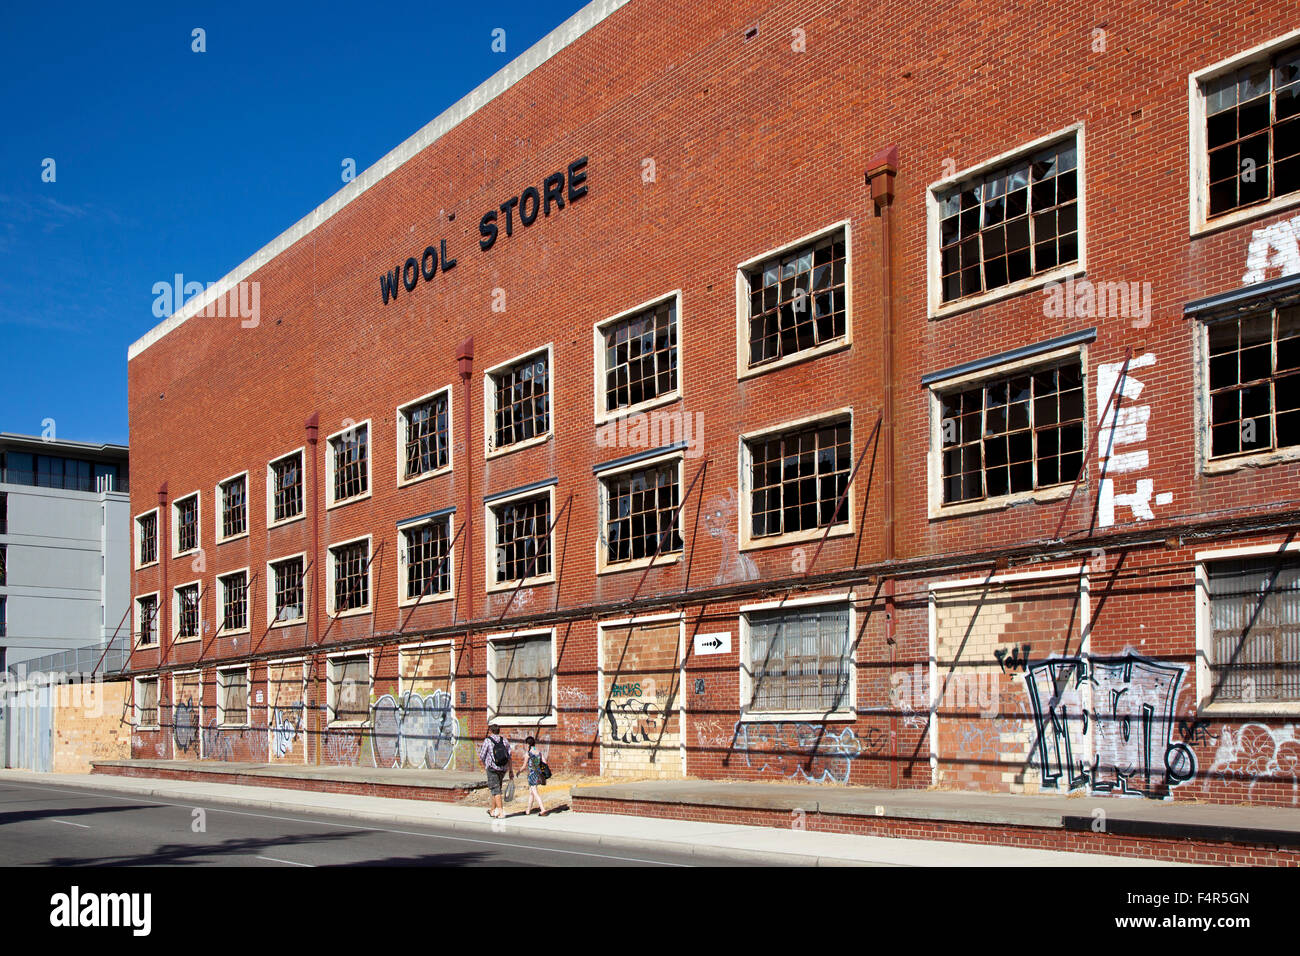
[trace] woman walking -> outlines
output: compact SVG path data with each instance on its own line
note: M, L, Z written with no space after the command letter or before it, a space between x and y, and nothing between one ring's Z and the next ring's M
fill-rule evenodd
M530 813L533 800L535 797L539 808L539 816L545 816L547 812L543 804L538 788L544 781L542 773L543 759L536 747L535 737L528 736L525 741L527 752L526 759L528 774L529 795L525 810L525 816Z

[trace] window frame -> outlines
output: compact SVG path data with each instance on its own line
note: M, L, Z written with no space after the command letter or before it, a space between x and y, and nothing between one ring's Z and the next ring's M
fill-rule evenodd
M483 375L484 399L484 449L485 461L501 457L520 450L542 444L552 439L556 428L555 385L555 367L553 341L543 345L529 349L484 371ZM494 376L542 353L546 353L547 369L547 394L548 428L544 433L501 447L494 447L496 396Z
M1189 159L1189 235L1197 237L1266 217L1300 204L1300 189L1264 203L1237 209L1209 219L1209 181L1206 101L1204 88L1210 81L1272 57L1283 49L1300 42L1300 28L1235 54L1188 75Z
M451 543L455 540L455 507L440 512L405 520L397 523L397 540L396 544L398 556L397 593L399 607L424 606L455 599L456 593L456 544ZM445 519L448 526L448 588L446 592L433 592L423 597L406 597L406 580L408 564L408 556L405 538L406 532Z
M161 608L159 590L154 590L134 595L132 606L132 644L135 649L153 650L161 648L160 612ZM140 601L153 597L155 604L153 626L154 640L147 644L142 642L139 636L142 617Z
M452 472L454 465L454 454L455 440L454 389L450 383L442 387L396 407L395 416L396 438L396 483L399 488L406 487L442 475ZM407 440L406 431L409 426L408 412L416 406L442 396L446 396L447 408L447 464L410 478L405 477L406 458L405 454Z
M682 289L678 289L656 296L628 309L593 323L593 424L599 426L676 402L684 397L683 376ZM605 409L605 389L608 370L606 363L605 330L609 327L661 306L669 301L673 301L676 342L676 383L673 389L651 399L610 411Z
M929 184L926 189L926 269L927 315L929 320L940 320L952 315L976 309L1001 300L1022 295L1051 283L1082 275L1087 272L1087 176L1084 123L1080 121L1023 144ZM942 295L942 275L939 195L989 174L999 167L1012 164L1056 143L1065 141L1074 137L1076 156L1077 259L997 288L966 296L944 303Z
M738 704L740 723L773 722L822 722L857 721L858 624L855 592L851 591L778 601L743 604L738 608L739 645L738 649L739 691ZM847 604L848 620L848 661L849 683L845 696L848 705L829 713L815 712L754 711L749 709L754 693L754 682L752 660L752 640L749 614L755 613L839 604Z
M140 570L158 565L161 557L160 510L157 505L134 516L133 522L134 536L133 548L134 570ZM142 539L140 521L152 514L154 518L154 560L142 564L140 560Z
M327 597L326 606L327 616L331 618L340 618L364 615L372 613L375 603L373 575L371 569L374 555L372 535L368 534L330 543L326 547L327 562L326 573ZM364 573L366 579L367 601L364 606L340 611L335 606L336 559L335 550L357 544L362 542L366 543L366 561Z
M171 644L177 644L201 641L203 636L203 605L204 591L201 578L190 581L180 583L172 587ZM179 632L181 620L180 590L194 586L197 590L196 607L196 632L195 636L180 637Z
M770 248L739 263L735 268L736 298L736 326L737 346L736 361L737 381L741 381L851 348L853 343L854 285L853 281L854 255L852 236L852 219L845 218L786 243ZM810 245L841 230L844 234L845 256L845 329L844 336L754 367L749 366L749 351L750 289L747 272L768 260L785 254L805 245Z
M375 680L373 651L347 651L328 654L326 658L326 728L367 727L371 722L372 708L370 698L374 696L374 686ZM366 706L367 716L360 720L353 719L341 720L336 717L338 704L338 688L340 681L336 680L334 668L347 661L365 659L367 663L367 685Z
M499 592L554 583L556 579L555 520L555 493L558 482L550 479L543 487L535 484L496 496L492 496L484 500L484 539L486 555L486 569L485 588L488 593ZM497 523L495 509L520 500L539 497L543 494L549 495L549 544L550 570L545 574L522 579L512 579L498 583L496 579Z
M857 517L852 484L845 499L846 521L841 525L833 525L829 528L819 527L758 538L752 538L752 457L749 444L782 433L798 431L820 424L831 424L847 417L849 428L850 462L856 461L857 446L856 417L852 406L844 406L789 421L745 432L738 436L738 474L739 506L737 510L739 551L744 552L821 540L823 536L830 538L853 536L857 533Z
M234 575L243 573L245 581L245 626L240 629L228 629L223 626L220 632L221 636L249 633L251 629L251 612L252 608L251 591L252 582L250 568L246 566L242 568L234 568L216 575L217 593L217 606L220 617L220 624L224 625L226 587L226 579Z
M218 544L234 541L249 536L251 527L250 486L248 471L244 470L220 481L216 484L214 493L215 539ZM225 514L223 488L227 485L241 478L244 483L244 531L226 537L223 532Z
M328 510L344 506L368 499L373 495L374 488L373 477L373 469L375 453L374 434L371 419L367 418L326 436L324 441L326 509ZM334 451L334 440L350 432L355 432L364 428L367 434L366 445L366 491L360 494L337 500L334 495L335 478ZM304 500L306 494L304 486Z
M202 550L202 495L199 489L176 498L172 503L171 541L172 551L171 555L173 559L197 553ZM195 532L195 546L185 551L179 550L179 530L180 526L179 511L180 504L192 498L195 499L196 507Z
M1270 544L1252 545L1196 552L1194 556L1196 661L1195 670L1197 713L1218 716L1293 716L1300 713L1300 701L1271 701L1253 702L1227 701L1211 702L1210 698L1214 685L1212 670L1213 650L1213 632L1212 609L1206 565L1218 561L1245 558L1274 557L1290 554L1300 557L1300 542L1281 539Z
M307 623L310 611L307 552L300 552L285 554L267 561L266 566L266 605L268 628L282 627L299 626ZM304 569L301 584L303 595L303 612L300 618L284 621L277 621L275 605L276 596L275 565L300 558Z
M304 519L306 515L308 495L305 472L306 458L304 445L272 459L267 462L265 487L266 499L266 525L267 529L285 526L293 522ZM298 457L298 467L301 478L302 498L302 508L297 515L276 520L274 516L275 494L276 490L274 466L295 455Z
M133 707L134 729L142 731L156 731L161 729L161 676L157 674L150 676L140 676L134 678L133 694ZM144 684L155 684L155 722L150 724L143 724L140 687Z
M557 628L551 627L491 633L484 638L487 651L485 666L487 686L486 713L488 724L495 723L502 727L553 727L558 725L558 669L556 635ZM500 702L496 676L493 671L496 644L544 636L550 640L550 715L498 715L496 711Z
M666 450L623 465L602 468L598 466L595 476L597 483L597 503L595 547L596 557L596 570L598 575L611 574L632 570L642 570L653 563L653 567L666 567L681 562L687 549L681 503L686 487L684 480L685 454L684 450ZM662 465L669 462L675 462L677 477L679 501L676 513L677 532L683 546L679 552L665 552L654 558L648 557L612 563L608 560L606 534L608 515L608 489L606 483L609 479Z
M252 726L251 722L253 703L251 672L251 665L234 665L215 668L217 726L221 728L247 728ZM242 723L234 723L226 720L224 693L226 688L223 676L232 672L242 672L245 676L244 684L245 692L245 705L244 710L245 718Z

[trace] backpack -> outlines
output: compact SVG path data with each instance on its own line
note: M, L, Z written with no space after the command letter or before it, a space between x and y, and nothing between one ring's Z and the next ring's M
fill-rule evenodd
M511 760L510 755L510 751L503 738L498 737L492 741L492 760L499 768L504 769L509 767Z
M552 772L545 760L538 753L537 764L537 772L543 784L552 776Z

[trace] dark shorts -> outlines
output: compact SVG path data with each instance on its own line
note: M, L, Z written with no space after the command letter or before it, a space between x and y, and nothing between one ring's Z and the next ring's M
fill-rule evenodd
M502 794L504 772L487 768L486 770L490 795L496 796Z

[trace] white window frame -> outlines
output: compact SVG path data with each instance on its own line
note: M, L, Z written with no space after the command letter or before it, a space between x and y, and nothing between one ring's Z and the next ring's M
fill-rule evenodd
M307 510L309 493L305 472L306 459L305 446L299 446L298 448L272 459L267 462L265 483L267 528L281 527L305 518ZM302 509L299 514L292 517L278 520L274 518L275 483L274 465L294 456L297 456L299 470L302 477Z
M372 420L368 418L341 429L327 436L324 442L326 507L330 509L344 506L368 499L372 496L374 488L373 481L373 469L375 452L374 433L372 426ZM336 499L334 495L335 474L333 441L350 432L355 432L364 428L367 432L366 491L362 494L342 499ZM306 500L306 488L304 484L304 503Z
M155 731L161 729L161 711L162 707L161 692L161 676L157 674L150 676L143 676L134 678L133 696L133 718L136 730ZM156 685L155 704L156 723L146 724L142 722L142 711L140 686L147 683L152 683Z
M1289 193L1265 203L1235 210L1212 219L1208 219L1209 197L1208 168L1207 118L1204 85L1226 73L1234 72L1257 61L1269 59L1280 50L1300 41L1300 28L1234 55L1188 75L1189 119L1189 234L1194 237L1265 217L1300 204L1300 191Z
M217 723L220 728L244 728L251 727L252 709L254 705L253 698L253 685L251 679L251 667L247 665L237 665L216 668L216 701ZM225 690L224 675L235 671L242 671L245 676L245 720L241 723L228 723L225 718L225 706L223 694Z
M373 651L349 651L328 654L326 658L326 728L365 727L371 723L370 711L371 707L370 698L374 696L374 684L375 680ZM367 689L367 717L362 720L339 720L335 718L338 702L337 698L339 682L336 677L334 668L346 660L362 659L367 661L368 684Z
M397 593L399 607L424 606L451 600L456 596L456 544L451 544L455 536L455 509L439 515L409 520L398 523L396 545L398 556ZM408 565L408 555L404 532L446 519L448 526L448 573L449 587L445 593L432 593L423 597L410 598L406 597L406 581Z
M137 594L133 601L132 610L133 618L132 641L134 649L160 649L162 644L161 623L161 605L160 594L158 590ZM141 601L151 597L155 599L155 613L153 623L155 640L151 643L147 644L142 643L139 637L140 628L143 618L141 607Z
M266 568L266 605L268 626L273 628L306 625L310 613L308 557L305 551L282 555L267 561ZM277 622L275 606L276 594L275 565L297 558L303 560L304 574L302 583L303 595L303 613L301 618Z
M486 556L486 589L489 593L513 590L517 587L530 587L554 583L557 559L555 548L555 492L557 484L552 482L543 488L533 487L507 496L492 499L484 503L484 537ZM522 584L517 578L498 583L496 579L497 526L496 509L515 501L541 496L543 494L549 495L549 540L550 570L545 574L523 579Z
M738 381L758 376L799 363L850 348L853 343L853 322L854 306L853 283L854 254L853 250L851 220L846 218L791 241L766 250L738 264L735 271L736 293L736 331L737 341L736 368ZM778 359L753 368L748 367L749 353L750 288L746 273L767 260L820 240L838 231L843 231L845 247L845 332L843 337Z
M455 706L455 687L457 668L457 657L455 639L448 638L409 644L398 645L398 699L404 702L408 694L414 692L413 687L407 686L407 679L402 672L402 665L403 655L414 653L418 655L420 651L445 647L449 650L450 671L448 692L452 695L453 707Z
M139 570L157 565L161 558L162 545L161 538L161 520L160 509L156 506L136 515L133 520L134 536L133 547L134 569ZM155 552L155 557L152 562L140 563L141 545L141 520L151 514L155 516L154 536Z
M683 383L682 291L680 288L651 299L593 324L594 373L594 425L600 425L642 413L680 400L684 394ZM605 388L608 369L606 365L605 330L609 327L643 312L656 308L671 300L674 304L676 339L676 388L654 398L611 411L605 410Z
M404 487L452 472L454 464L455 430L454 425L454 389L450 383L434 391L419 397L397 407L395 413L396 435L396 474L398 487ZM405 478L405 454L407 439L406 433L409 425L408 412L414 407L435 398L445 394L447 403L447 442L448 460L446 465L410 478Z
M1078 122L1009 150L930 184L926 191L927 232L926 261L928 316L932 320L967 311L1007 298L1021 295L1050 283L1085 274L1087 270L1087 200L1084 123ZM998 167L1010 164L1059 141L1064 141L1074 137L1076 156L1078 259L995 289L944 302L942 296L940 214L939 195L983 176Z
M236 540L249 536L251 527L250 484L247 470L229 476L217 483L214 490L215 539L218 544ZM245 490L244 506L245 510L245 528L243 532L228 536L223 535L224 515L223 486L243 477Z
M494 459L527 448L542 444L551 439L555 433L557 411L554 399L554 384L555 368L553 342L527 350L486 370L483 374L484 402L484 443L485 459ZM494 380L494 375L544 352L548 366L547 385L548 429L542 434L499 448L493 447L496 399Z
M820 540L825 536L829 538L848 537L856 534L857 520L853 489L851 484L845 502L847 521L842 525L832 526L827 536L827 528L821 527L754 539L752 533L752 459L748 444L779 433L795 431L822 423L829 423L847 417L849 425L851 461L856 463L856 417L850 405L798 419L760 428L741 434L738 439L738 485L740 501L737 511L739 550L743 552Z
M373 575L371 569L374 553L373 548L372 535L364 535L330 543L326 548L327 561L326 574L327 598L326 604L328 617L339 618L365 615L372 612L375 602ZM368 601L363 607L340 611L334 606L336 573L335 568L335 549L359 543L365 541L367 548L367 563L365 571Z
M201 578L175 585L172 589L171 642L175 644L202 641L204 628L203 605L204 590ZM189 637L179 637L180 617L180 591L191 586L197 587L197 632L195 636Z
M1216 561L1243 558L1267 557L1300 552L1300 541L1287 542L1282 538L1273 543L1211 550L1194 553L1195 569L1196 687L1197 713L1218 716L1252 716L1265 715L1292 716L1300 714L1300 701L1281 701L1247 702L1229 701L1211 702L1210 698L1214 685L1212 670L1213 635L1211 603L1206 565Z
M171 504L171 557L175 558L198 553L202 551L202 495L199 489L177 498ZM193 497L196 503L195 540L195 547L184 551L179 551L179 506Z
M221 626L224 622L225 600L227 584L226 579L233 575L241 573L245 574L245 610L246 626L241 629L227 629L223 627L220 632L221 636L234 635L251 632L252 604L251 596L252 586L252 578L250 568L246 566L242 568L234 568L217 575L217 615L219 619L213 626Z
M1080 485L1087 487L1090 459L1096 457L1096 450L1089 448L1090 437L1097 430L1092 418L1094 411L1089 392L1096 375L1090 372L1088 343L1084 342L1033 354L1001 364L932 381L926 387L929 440L927 457L928 515L929 520L1008 509L1027 502L1054 502L1069 497L1073 482L1066 482L1047 488L946 505L943 500L943 454L941 393L964 389L1074 357L1079 358L1083 388L1083 448L1085 455Z
M833 594L741 605L738 610L739 656L739 709L741 723L778 721L813 722L855 721L857 717L858 628L855 592L849 591ZM749 617L749 613L795 609L832 604L848 604L849 685L846 695L848 706L827 714L823 712L762 712L749 710L749 702L753 700L754 685L751 655L752 644Z
M677 531L683 543L683 550L676 553L665 553L653 559L653 564L655 568L670 566L681 561L686 550L686 537L682 516L681 498L685 493L684 472L685 452L678 449L642 459L626 465L599 471L596 475L597 489L596 539L595 544L597 575L610 574L633 570L642 570L651 564L652 558L631 559L625 562L610 563L607 558L607 543L605 538L608 510L608 495L607 480L625 474L655 467L675 459L679 492L679 506L676 513Z
M525 728L532 727L555 727L558 722L558 701L557 676L558 668L556 638L556 627L493 633L486 636L487 657L485 667L487 679L487 723L506 727ZM551 653L550 682L551 698L549 715L497 716L496 709L499 702L496 676L493 672L494 644L548 635L550 641Z

